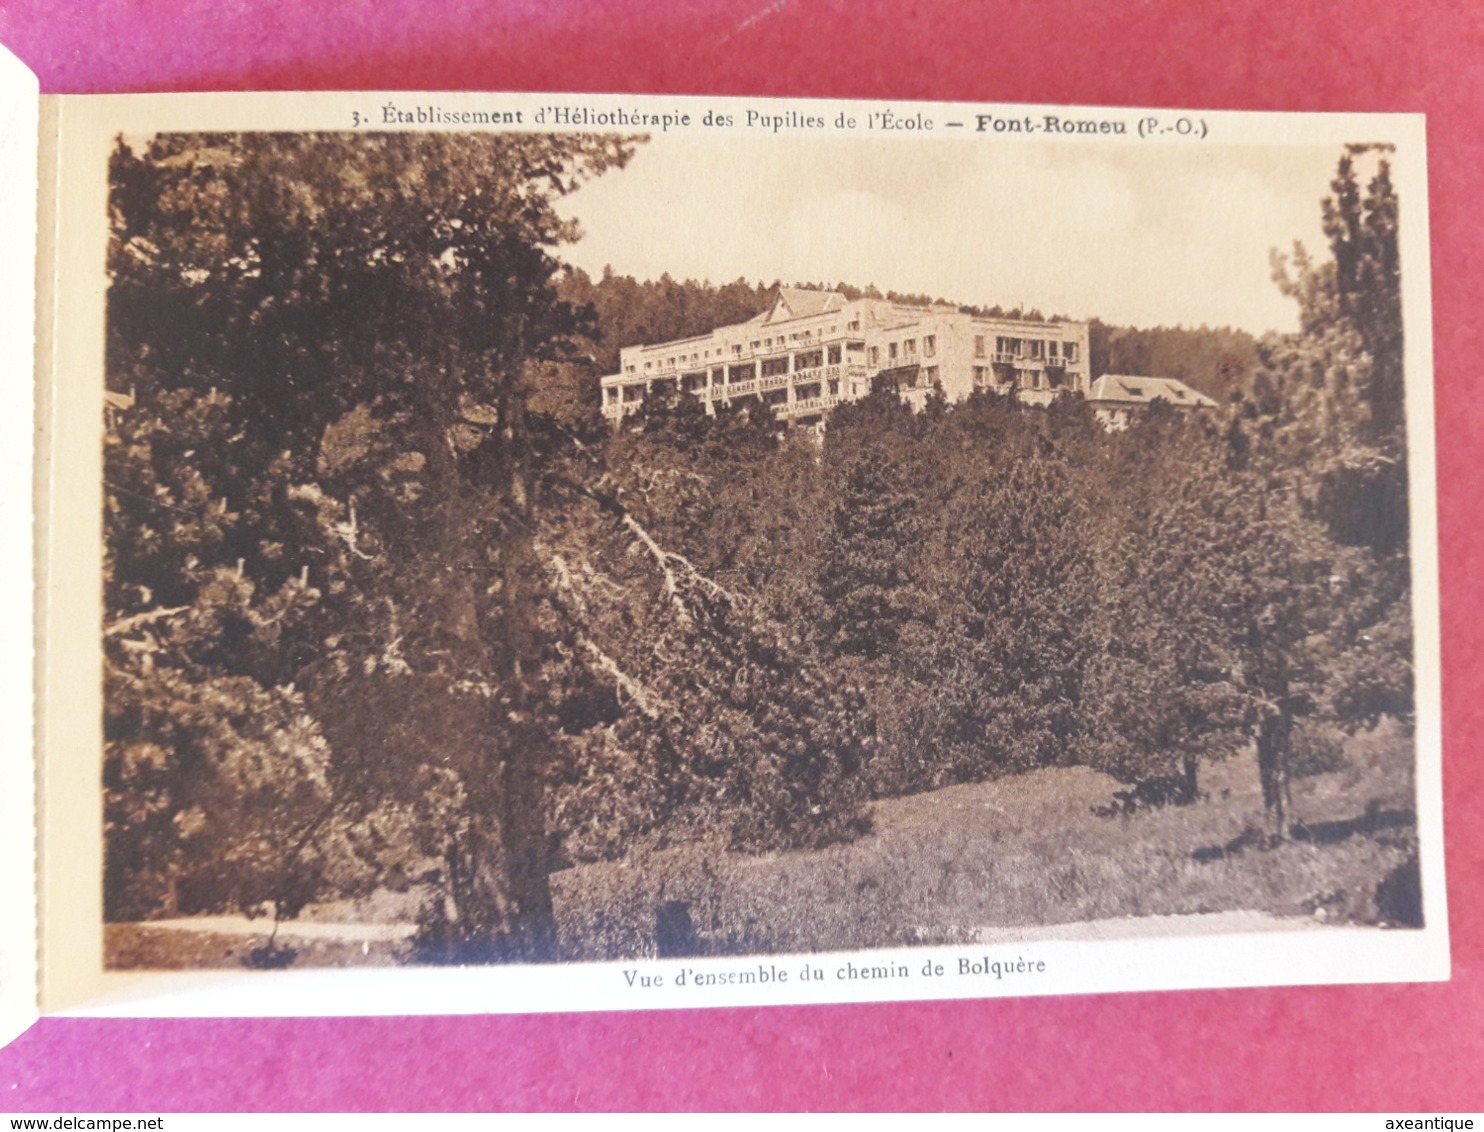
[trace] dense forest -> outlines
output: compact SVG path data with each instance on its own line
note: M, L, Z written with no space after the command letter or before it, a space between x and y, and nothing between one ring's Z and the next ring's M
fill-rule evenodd
M1413 713L1396 199L1384 160L1362 150L1343 155L1323 209L1331 257L1274 256L1275 282L1300 306L1302 331L1255 340L1239 331L1093 327L1094 367L1181 377L1221 400L1221 410L1182 419L1158 406L1127 433L1106 434L1076 398L1039 410L987 394L914 413L885 393L835 411L821 445L746 410L707 418L696 399L653 400L615 432L598 415L597 383L624 344L680 337L758 313L768 288L583 276L557 258L572 233L552 205L591 176L618 176L637 141L608 136L162 135L137 152L121 142L112 160L106 459L105 913L111 921L237 909L291 918L313 902L396 886L425 894L414 957L427 962L559 959L551 877L569 866L622 858L640 843L759 853L847 842L868 830L872 801L1054 766L1093 766L1129 785L1128 804L1192 802L1211 761L1255 749L1272 843L1291 836L1290 777L1327 741Z

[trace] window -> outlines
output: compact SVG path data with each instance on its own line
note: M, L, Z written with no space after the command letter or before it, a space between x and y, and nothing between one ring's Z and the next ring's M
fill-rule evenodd
M888 354L889 360L894 361L898 358L898 344L894 342L888 344Z
M847 325L847 330L857 332L861 329L860 319L851 320Z
M845 348L848 351L857 352L865 351L865 342L857 340L847 341Z
M830 396L837 396L839 393L839 389L840 383L838 379L833 379L828 382L828 392Z
M605 390L605 400L609 403L614 403L618 401L619 391L617 387L610 387Z
M879 365L879 347L872 346L869 350L868 355L868 363L871 367L875 367Z
M930 388L936 385L939 380L939 370L937 366L928 366L925 371L926 386Z
M645 370L648 371L652 370L653 366L653 361L645 361Z
M912 358L916 356L916 348L917 344L915 339L907 339L903 345L904 353L907 358Z
M742 347L739 343L732 346L732 352L734 357L740 357L742 353Z
M924 356L929 357L934 357L936 352L936 339L934 335L927 335L923 341L924 351Z
M1078 353L1076 344L1072 342L1065 342L1063 345L1063 355L1068 363L1075 363L1077 360Z
M802 370L812 369L824 365L823 350L816 349L795 354L794 367L795 372Z
M975 389L982 389L988 387L989 383L988 367L980 366L973 366L973 385Z
M631 374L635 373L636 369L635 364L629 364L625 366L625 372Z
M974 357L981 358L985 357L985 337L982 335L976 335L974 339Z
M842 360L842 350L839 344L828 346L827 359L828 363L832 365L840 364Z
M761 364L761 375L765 377L781 375L789 373L789 363L787 355L764 359Z

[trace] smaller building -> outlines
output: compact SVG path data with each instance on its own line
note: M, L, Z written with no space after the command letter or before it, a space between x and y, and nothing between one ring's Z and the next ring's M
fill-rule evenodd
M1177 379L1145 376L1106 374L1093 381L1087 397L1097 420L1109 431L1126 429L1135 417L1145 412L1156 401L1163 401L1175 409L1185 411L1217 408L1217 403L1213 399L1193 389Z

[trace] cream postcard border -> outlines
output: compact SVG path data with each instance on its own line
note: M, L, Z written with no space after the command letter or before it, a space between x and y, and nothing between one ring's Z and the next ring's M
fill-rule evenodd
M39 95L37 79L12 55L0 47L0 167L8 171L0 181L0 413L0 527L8 551L0 568L0 639L8 643L0 662L0 731L5 745L0 754L0 949L0 1043L7 1040L33 1021L37 1012L36 787L33 758L33 563L32 546L33 427L31 374L36 291L36 210Z
M38 380L51 393L50 416L42 435L54 468L48 492L36 502L46 530L40 669L42 683L41 1006L44 1013L135 1015L283 1015L519 1012L926 999L1234 986L1443 980L1449 973L1443 862L1436 513L1425 134L1421 116L1086 110L1078 115L1127 122L1128 135L1076 137L1086 145L1334 145L1357 140L1395 142L1394 182L1405 207L1402 234L1416 658L1418 826L1427 927L1413 931L1335 928L1202 936L1047 940L1047 929L1028 930L1024 942L845 953L504 967L284 971L103 972L101 965L101 449L108 154L116 136L168 131L312 131L407 129L658 132L658 127L596 121L564 127L532 122L540 107L583 107L593 114L689 115L692 124L668 129L698 131L705 111L824 117L850 114L858 125L833 132L928 146L945 137L976 137L993 146L1035 146L1041 136L971 133L981 113L1006 118L1069 113L1065 107L580 95L283 93L44 98L43 139L56 138L55 194L42 200L43 225L55 230L54 258L41 265L49 289L39 321L57 328L50 353L39 352ZM522 110L522 126L385 124L386 107L437 107L444 113ZM868 114L966 122L962 130L870 132ZM1137 136L1138 123L1150 115L1169 121L1182 113L1208 136ZM697 986L696 973L753 973L747 983ZM885 979L847 977L851 966L908 971ZM1098 935L1140 932L1138 921L1108 921Z

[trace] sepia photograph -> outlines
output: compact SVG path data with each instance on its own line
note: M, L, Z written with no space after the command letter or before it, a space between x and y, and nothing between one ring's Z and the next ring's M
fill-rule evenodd
M712 132L618 111L539 123L528 101L518 128L463 132L447 110L427 128L302 132L118 132L108 162L102 484L102 964L112 972L680 961L853 953L831 978L896 978L897 949L959 948L970 965L1002 943L1293 933L1413 933L1431 924L1419 835L1415 592L1409 466L1408 386L1405 246L1425 203L1398 190L1394 141L1230 143L1188 118L1109 117L935 113L936 133L908 132L901 113L865 133L797 112L731 106Z

